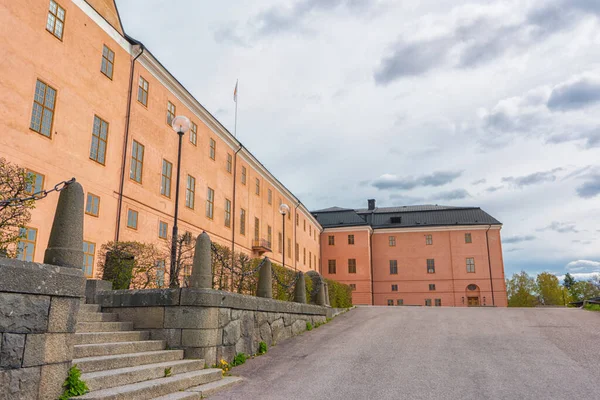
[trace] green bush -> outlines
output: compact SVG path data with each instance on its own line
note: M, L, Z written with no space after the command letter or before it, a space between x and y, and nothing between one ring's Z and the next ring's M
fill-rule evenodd
M262 340L259 344L258 349L258 353L259 355L263 355L263 354L267 353L268 349L268 348L267 344L263 341Z
M584 306L584 309L592 311L600 311L600 304L591 304L589 303Z
M306 324L306 329L307 331L311 331L313 329L313 325L311 324L312 323L307 321Z
M237 353L234 358L232 362L231 361L231 366L233 366L233 367L241 365L245 363L248 358L248 357L246 354L242 353Z
M328 285L329 297L331 307L336 308L347 308L352 307L352 291L349 285L344 284L328 279L324 279Z
M77 367L77 365L75 365L70 368L69 373L67 378L63 384L65 390L63 394L58 400L67 400L73 397L79 396L83 395L89 391L89 390L85 382L81 380L81 371Z

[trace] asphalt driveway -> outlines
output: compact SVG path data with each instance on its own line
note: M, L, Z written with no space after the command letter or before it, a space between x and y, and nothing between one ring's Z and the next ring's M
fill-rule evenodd
M328 324L271 348L268 353L234 369L232 373L248 378L245 382L233 388L215 395L211 399L475 399L600 399L600 313L574 309L528 309L385 307L359 307L335 319Z

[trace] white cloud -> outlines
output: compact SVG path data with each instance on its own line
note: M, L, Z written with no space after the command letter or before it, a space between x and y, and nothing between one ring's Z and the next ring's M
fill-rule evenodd
M586 260L578 260L570 262L566 266L567 271L578 271L587 270L588 273L592 271L596 272L600 272L600 262L596 261Z

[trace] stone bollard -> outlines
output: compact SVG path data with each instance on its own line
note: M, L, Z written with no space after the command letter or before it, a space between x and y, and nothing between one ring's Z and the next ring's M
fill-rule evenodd
M320 277L319 286L319 287L316 298L316 304L322 306L326 306L325 285L325 281L321 278Z
M294 294L294 302L305 304L307 303L306 294L305 278L303 273L299 271L298 274L298 278L296 282Z
M262 266L259 271L259 278L257 292L257 297L272 298L272 272L271 261L266 257Z
M330 306L330 301L328 287L328 285L325 281L324 285L325 299L325 304L326 306Z
M206 288L211 289L213 280L212 274L211 245L211 241L209 235L205 232L204 232L198 236L196 240L192 271L190 279L190 288Z
M50 236L44 258L44 263L65 267L81 269L83 257L83 232L84 210L84 194L82 186L77 182L73 182L65 187L60 194L51 230Z

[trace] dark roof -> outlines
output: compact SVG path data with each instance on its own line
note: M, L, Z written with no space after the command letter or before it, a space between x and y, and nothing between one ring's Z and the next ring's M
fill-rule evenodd
M478 207L457 207L431 205L413 206L378 208L372 211L364 209L354 210L335 207L311 212L324 228L347 226L363 226L367 225L373 228L394 228L436 226L471 225L501 225L499 221Z

